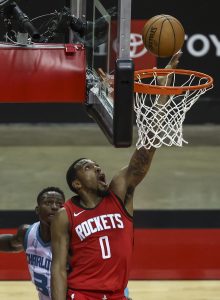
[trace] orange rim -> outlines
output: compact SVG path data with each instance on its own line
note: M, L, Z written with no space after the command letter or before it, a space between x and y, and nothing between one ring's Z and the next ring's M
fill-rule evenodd
M167 95L174 94L181 94L187 91L198 90L203 89L207 89L213 85L213 79L211 76L204 73L199 72L190 70L178 69L145 69L143 70L139 70L134 72L134 92L138 93L149 94L163 94ZM154 77L155 72L158 76L164 76L170 74L168 73L172 73L180 75L194 75L195 77L207 79L207 82L203 84L194 85L190 86L164 86L147 84L135 81L137 80L145 78L149 78Z

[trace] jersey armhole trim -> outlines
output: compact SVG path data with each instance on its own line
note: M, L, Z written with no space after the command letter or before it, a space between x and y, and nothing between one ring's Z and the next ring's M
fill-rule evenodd
M127 217L132 221L133 221L133 216L130 215L127 211L123 202L120 198L120 197L117 196L114 192L110 190L110 192L114 198L118 199L115 201L117 205L121 208Z
M33 227L34 224L30 225L28 229L27 229L25 234L24 237L23 243L24 251L26 251L27 250L28 236L30 232Z

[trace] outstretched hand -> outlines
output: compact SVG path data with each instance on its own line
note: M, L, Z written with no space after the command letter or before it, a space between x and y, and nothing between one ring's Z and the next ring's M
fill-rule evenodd
M179 51L172 56L172 57L165 68L169 68L174 69L178 66L180 56L181 57L183 53L181 50Z
M181 50L179 51L178 52L174 54L166 66L165 69L173 69L177 68L179 62L179 58L181 57L183 52ZM167 76L158 76L157 79L159 85L164 86L169 86L171 84L171 80L173 76L169 75Z

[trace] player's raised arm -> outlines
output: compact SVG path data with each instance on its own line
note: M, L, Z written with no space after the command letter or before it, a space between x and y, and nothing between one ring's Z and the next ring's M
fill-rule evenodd
M133 197L134 191L136 187L143 179L147 173L150 167L154 153L156 148L146 149L142 147L138 150L136 149L133 154L130 161L128 166L122 169L118 174L114 176L110 184L110 188L124 203L128 211L132 216L133 212Z
M51 279L51 284L52 300L66 300L67 286L67 270L66 272L68 255L69 243L69 224L67 216L65 209L61 209L56 215L53 220L51 227L51 236L52 254L53 260L52 258Z
M24 250L24 248L23 247L25 234L30 225L23 225L19 227L16 234L1 234L0 237L0 252L20 252Z
M180 52L175 53L170 60L165 68L166 69L173 69L177 68L178 64L179 64L179 60L182 55L182 51L178 51ZM170 86L173 78L173 76L171 75L167 76L163 76L157 77L158 84L162 86L167 85L165 86ZM167 100L169 97L166 95L161 95L158 100L158 104L162 104L161 105L165 104Z
M128 166L122 169L112 180L110 184L110 189L124 202L127 209L130 214L134 213L133 212L133 206L132 202L134 191L136 187L143 179L146 175L149 170L155 150L153 146L149 149L146 149L143 147L138 150L136 149L133 154L130 161ZM168 64L165 68L172 68L172 69L176 68L179 62L179 59L182 54L181 50L180 52L174 54ZM158 83L161 85L171 85L172 77L163 76L158 78ZM161 95L158 102L161 106L167 101L167 95ZM161 118L164 116L161 114Z

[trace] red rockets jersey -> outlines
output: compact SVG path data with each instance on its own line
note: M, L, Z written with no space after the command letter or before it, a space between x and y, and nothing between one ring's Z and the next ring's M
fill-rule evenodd
M122 202L111 191L107 197L106 195L95 208L87 209L79 205L79 199L74 197L70 199L64 204L70 224L70 269L68 275L68 288L79 290L115 292L123 291L127 285L132 256L133 244L133 219L126 211Z

